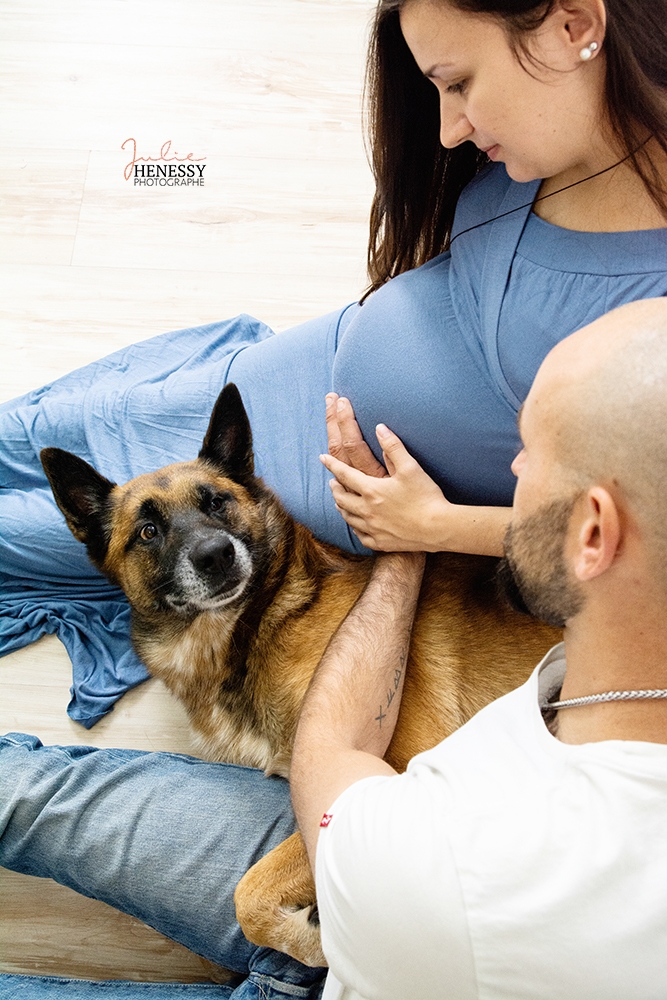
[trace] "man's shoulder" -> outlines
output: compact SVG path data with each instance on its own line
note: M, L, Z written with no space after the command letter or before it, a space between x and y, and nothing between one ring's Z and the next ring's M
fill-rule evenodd
M316 861L316 879L323 948L333 974L353 992L332 993L332 1000L354 1000L358 997L381 997L385 1000L430 1000L441 993L443 979L452 986L451 994L462 1000L475 997L473 960L455 859L449 844L440 796L424 794L424 785L407 775L366 778L347 788L331 808L332 821L320 832Z
M317 851L317 884L324 949L333 970L361 996L426 997L438 995L438 983L443 975L459 999L476 996L474 965L459 869L459 836L469 836L462 830L454 830L459 821L472 832L480 825L475 812L483 819L494 815L493 795L499 795L497 773L508 773L510 782L516 780L517 766L500 764L497 746L502 734L516 734L517 723L531 702L537 708L538 679L536 673L524 688L512 693L502 705L495 702L464 727L437 747L417 757L403 775L365 778L346 789L332 806L330 823L320 834ZM442 957L442 941L448 942L446 962ZM460 733L460 751L451 741ZM492 759L499 772L485 765ZM487 741L497 744L493 749L485 749Z
M327 832L338 837L353 836L354 830L364 831L376 846L383 837L395 845L399 845L407 830L436 823L441 834L440 817L448 815L461 796L467 809L476 798L485 810L495 795L504 795L503 784L518 786L523 763L531 779L541 781L542 777L534 772L561 766L559 746L543 724L540 706L561 683L566 669L562 644L550 651L523 685L486 706L464 725L434 747L416 756L402 775L370 777L355 783L344 791L331 810L333 820Z

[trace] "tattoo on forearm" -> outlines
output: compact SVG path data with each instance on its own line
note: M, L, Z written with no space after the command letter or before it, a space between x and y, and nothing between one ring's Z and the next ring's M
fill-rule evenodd
M401 680L406 657L404 653L400 655L400 668L394 669L393 688L387 688L386 699L386 704L385 708L388 710L393 702ZM383 707L379 706L379 715L374 718L378 723L380 729L382 725L382 721L387 717L383 711Z

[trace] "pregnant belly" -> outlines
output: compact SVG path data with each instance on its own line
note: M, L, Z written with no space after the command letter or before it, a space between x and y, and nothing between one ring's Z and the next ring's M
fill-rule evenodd
M479 504L511 505L515 481L509 467L519 448L515 413L497 393L487 371L469 349L452 305L448 281L442 265L413 272L395 279L368 300L351 321L338 344L333 369L333 389L352 401L363 435L380 458L374 427L384 421L403 441L411 453L439 484L452 502Z

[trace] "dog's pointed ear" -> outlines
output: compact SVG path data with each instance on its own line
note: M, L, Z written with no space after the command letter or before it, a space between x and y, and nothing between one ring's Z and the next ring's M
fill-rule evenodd
M86 545L91 560L99 566L104 562L110 530L109 497L116 484L105 478L84 460L71 453L58 448L44 448L40 454L40 459L58 505L75 537Z
M242 483L254 477L254 464L250 424L238 389L235 384L229 383L222 390L215 404L203 444L198 457L215 465L230 479Z

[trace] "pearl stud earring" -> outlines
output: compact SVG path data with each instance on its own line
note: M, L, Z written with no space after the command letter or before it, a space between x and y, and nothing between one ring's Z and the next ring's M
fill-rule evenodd
M579 54L582 61L586 61L590 60L594 53L598 48L598 42L592 41L589 45L581 49Z

